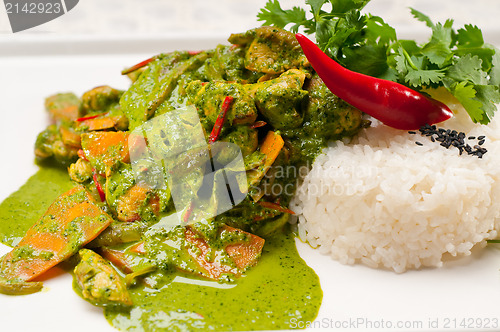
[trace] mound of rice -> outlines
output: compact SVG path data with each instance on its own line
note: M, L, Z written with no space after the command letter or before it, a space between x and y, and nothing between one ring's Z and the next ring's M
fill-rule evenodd
M369 128L363 131L351 142L337 142L326 149L316 160L310 172L299 187L291 206L298 216L292 222L297 223L300 238L344 264L362 263L372 267L384 267L399 272L423 266L437 267L442 265L447 255L469 255L472 247L476 245L485 245L485 240L495 238L500 225L500 114L487 126L473 125L465 112L454 106L454 111L459 113L451 120L437 126L464 131L469 136L487 136L483 146L489 151L481 159L464 154L459 156L458 149L452 147L448 150L426 137L392 129L376 122Z

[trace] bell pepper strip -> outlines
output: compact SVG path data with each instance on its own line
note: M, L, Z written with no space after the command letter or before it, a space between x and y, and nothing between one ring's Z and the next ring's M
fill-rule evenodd
M211 133L209 137L208 144L212 144L217 140L220 135L224 121L225 121L226 115L232 103L234 98L231 96L226 96L221 107L221 110L217 118Z
M126 75L139 69L148 65L151 61L155 60L156 57L152 57L150 58L140 62L135 65L123 70L122 70L121 74L124 75Z
M69 258L108 227L112 220L94 201L91 195L83 186L79 185L58 197L39 220L29 229L16 247L2 258L0 276L7 280L23 282L32 280L59 263Z
M295 36L311 65L332 93L353 106L393 128L404 130L418 130L422 125L439 123L452 117L453 113L445 104L426 96L399 83L373 77L351 71L343 67L327 55L315 44L299 32Z

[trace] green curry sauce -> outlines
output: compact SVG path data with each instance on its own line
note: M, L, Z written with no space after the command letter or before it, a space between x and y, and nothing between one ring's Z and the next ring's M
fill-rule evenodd
M312 321L316 316L322 300L322 293L318 277L298 255L293 235L281 233L267 239L259 263L234 283L221 283L203 280L178 272L159 272L149 277L156 284L153 289L141 283L129 289L135 306L125 310L109 307L105 308L106 319L115 327L122 330L143 330L147 331L170 330L252 330L287 329L293 327L292 322L305 321ZM23 186L0 204L0 241L10 246L15 245L33 223L40 218L56 197L73 186L64 168L42 167Z

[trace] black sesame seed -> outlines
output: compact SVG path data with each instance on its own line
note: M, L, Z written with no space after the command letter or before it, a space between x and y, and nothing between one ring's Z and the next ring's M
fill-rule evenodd
M422 143L417 141L417 142L414 143L419 146L423 146L423 144Z
M482 141L481 139L478 143L478 145L483 145L485 142L484 138Z
M414 131L408 131L409 134L416 134L416 132Z
M468 138L469 140L473 140L477 138L474 136L469 136Z
M485 136L480 136L476 138L479 140L484 140L485 138Z

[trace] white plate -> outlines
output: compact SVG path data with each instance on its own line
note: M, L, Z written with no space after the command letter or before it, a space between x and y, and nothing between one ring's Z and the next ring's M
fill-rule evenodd
M324 297L318 318L311 324L317 328L339 328L363 331L368 330L449 331L463 329L461 323L484 323L488 320L500 320L498 304L500 297L500 251L493 247L475 251L473 255L445 263L444 268L413 271L402 274L372 269L362 266L344 266L299 242L298 248L301 255L320 277ZM43 107L44 98L56 92L73 91L79 95L92 87L104 84L123 89L129 86L128 79L119 74L123 68L147 58L152 54L105 55L99 54L97 46L89 42L89 47L94 47L95 55L39 56L43 42L34 51L33 56L10 57L0 56L0 110L2 117L0 123L1 173L0 200L4 198L17 189L37 168L33 163L33 146L36 136L47 125ZM46 277L45 285L49 291L31 295L14 297L0 294L0 322L2 331L115 331L107 322L99 309L92 306L78 297L72 290L70 276L55 267ZM216 42L192 39L161 44L164 50L175 49L200 49ZM65 41L52 41L53 49L42 53L57 53L57 48L72 50ZM7 252L9 247L0 245L0 254ZM21 47L16 54L27 54ZM471 325L474 331L480 330L475 325ZM106 49L114 49L109 44Z

